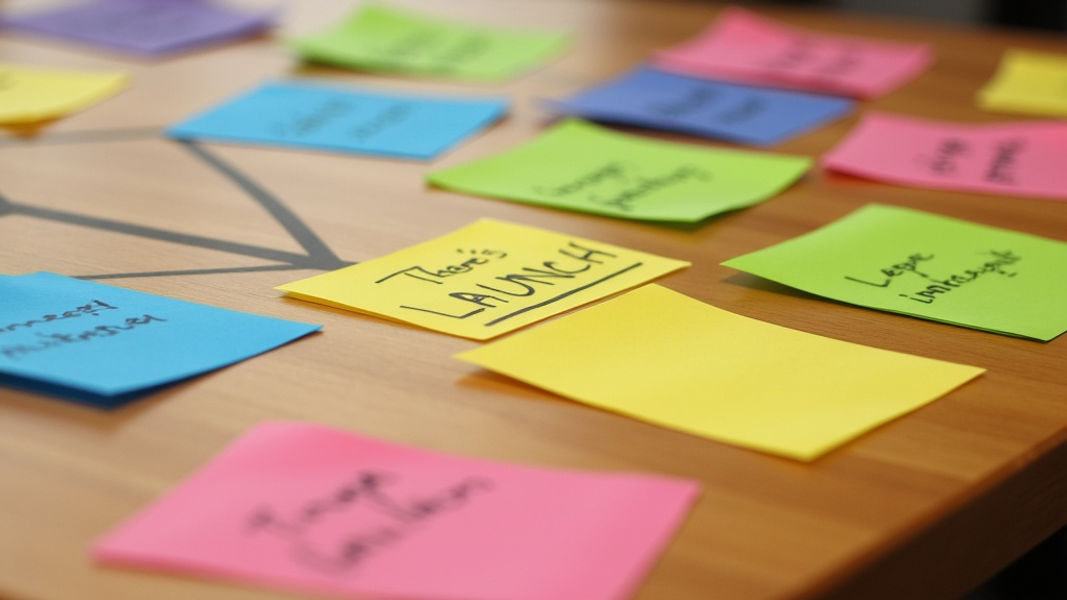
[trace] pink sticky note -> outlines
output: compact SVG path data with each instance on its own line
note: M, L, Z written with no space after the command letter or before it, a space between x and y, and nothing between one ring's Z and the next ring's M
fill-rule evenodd
M795 28L764 18L739 8L727 8L715 23L694 39L657 53L655 64L665 69L695 75L864 98L876 97L888 92L919 73L932 62L933 54L927 45L882 42L857 37L823 34Z
M869 113L845 140L822 158L825 168L859 176L903 185L1021 196L1067 199L1067 122L1052 121L966 125L930 121L880 113Z
M271 423L256 427L174 490L96 542L91 554L100 563L219 578L341 597L470 600L611 600L629 597L671 537L700 491L697 482L644 475L595 473L536 468L450 456L387 443L320 426L292 423Z

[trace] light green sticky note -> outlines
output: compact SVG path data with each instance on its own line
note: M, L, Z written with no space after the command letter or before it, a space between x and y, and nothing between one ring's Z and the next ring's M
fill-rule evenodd
M357 69L466 79L501 80L538 65L563 49L570 39L567 34L493 29L457 23L400 11L377 5L371 5L363 8L329 30L291 40L290 45L306 59Z
M774 246L726 261L725 265L814 294L849 303L992 332L1048 341L1067 330L1067 243L1041 237L902 208L870 204L852 214L812 232Z
M492 157L429 174L428 179L434 185L463 192L621 218L670 222L696 222L721 212L750 206L774 196L802 176L812 166L809 158L684 145L622 134L579 120L564 121L530 143Z

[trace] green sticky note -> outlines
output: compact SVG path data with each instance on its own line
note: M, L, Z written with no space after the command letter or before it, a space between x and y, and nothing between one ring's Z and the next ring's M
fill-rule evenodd
M814 294L858 305L996 333L1048 341L1067 330L1067 243L1031 235L897 207L870 205L815 231L765 249L726 261L725 265Z
M463 192L621 218L665 222L696 222L721 212L751 206L778 193L802 176L811 166L810 158L709 148L652 140L647 138L622 134L578 120L564 121L530 143L492 157L429 174L428 179L434 185Z
M451 22L400 11L376 5L370 5L356 12L345 21L326 31L291 40L290 44L304 59L364 70L482 80L502 80L540 64L564 48L570 39L566 34L492 29Z

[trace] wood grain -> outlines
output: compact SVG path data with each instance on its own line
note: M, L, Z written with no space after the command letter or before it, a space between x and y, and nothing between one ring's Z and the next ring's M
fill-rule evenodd
M239 270L102 279L121 286L251 312L325 324L324 333L171 388L119 410L104 412L0 387L0 597L18 600L262 599L294 596L213 582L95 567L87 560L86 544L194 471L234 438L262 420L307 420L439 451L546 466L659 473L699 479L706 492L637 595L639 600L835 598L944 599L960 595L1067 522L1067 341L1032 342L825 301L718 266L721 261L807 232L870 202L898 205L1066 240L1067 206L1059 202L895 187L815 170L796 186L764 204L686 228L628 222L468 196L428 188L422 180L427 171L498 152L536 136L551 120L536 100L571 93L642 62L653 50L692 36L714 18L722 6L695 2L452 0L447 9L456 19L574 31L575 43L565 56L506 85L475 85L375 76L298 63L279 39L319 29L349 11L349 1L289 2L278 34L161 62L140 62L6 33L0 39L4 61L71 67L128 69L136 83L111 101L35 130L6 130L0 142L0 273L51 271L77 276ZM583 406L449 358L473 342L280 297L273 287L321 271L294 259L307 252L253 197L188 147L161 138L161 128L270 77L314 77L404 90L507 95L514 100L509 118L433 163L387 161L319 153L205 144L205 151L282 203L343 261L363 261L445 233L483 216L504 219L692 261L694 266L658 282L722 308L773 323L853 342L989 368L981 379L808 465L677 433ZM1008 47L1067 52L1067 40L1019 32L958 28L767 5L761 11L804 28L933 44L939 58L932 69L894 93L859 107L970 123L1025 119L980 112L972 100ZM837 143L856 122L856 115L773 149L817 157ZM395 4L434 13L445 5L431 0L404 0ZM711 146L720 144L643 130L643 135ZM167 241L148 234L158 230L181 234Z

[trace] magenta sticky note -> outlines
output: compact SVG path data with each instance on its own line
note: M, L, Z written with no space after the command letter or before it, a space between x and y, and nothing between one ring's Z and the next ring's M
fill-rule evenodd
M847 138L823 157L822 164L828 169L900 185L1067 200L1067 121L1035 121L988 124L963 124L939 122L881 113L868 113Z
M738 8L727 8L717 21L696 38L657 53L655 61L660 68L694 75L863 98L877 97L894 89L924 70L933 60L932 50L925 44L887 42L859 37L819 33L792 27Z
M91 554L98 563L202 576L339 597L474 600L619 600L631 595L684 518L700 490L697 482L649 475L585 472L531 467L452 456L389 443L318 425L278 422L258 425L175 489L94 543Z

